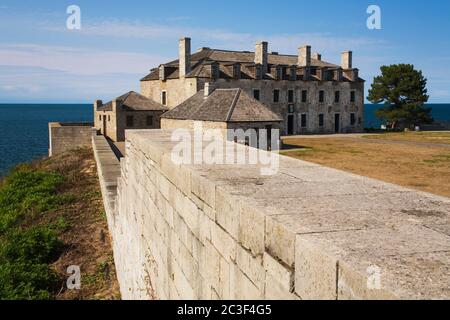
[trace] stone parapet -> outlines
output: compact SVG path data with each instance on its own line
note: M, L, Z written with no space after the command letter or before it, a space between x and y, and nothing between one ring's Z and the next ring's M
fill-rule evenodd
M94 131L93 127L93 123L67 123L53 122L49 124L49 156L51 156L62 153L79 148L86 147L91 145L91 138Z
M271 176L261 176L259 165L177 165L171 161L171 152L177 143L171 141L172 131L165 130L127 131L126 155L121 164L114 213L107 214L113 240L115 261L123 299L406 299L450 299L450 199L411 190L390 184L301 161L281 156L279 172Z

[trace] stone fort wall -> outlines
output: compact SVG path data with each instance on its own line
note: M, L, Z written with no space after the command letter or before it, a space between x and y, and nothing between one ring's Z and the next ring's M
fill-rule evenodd
M419 298L436 299L449 298L450 236L448 229L450 218L450 200L281 156L278 174L262 177L258 166L242 165L231 167L223 165L174 165L169 154L176 143L171 142L171 130L127 131L126 157L121 160L116 197L114 192L108 192L114 199L114 206L107 208L108 221L113 240L115 262L123 299L412 299Z
M68 151L79 148L84 147L91 146L91 141L93 133L93 123L64 123L54 122L49 124L49 156L51 156Z

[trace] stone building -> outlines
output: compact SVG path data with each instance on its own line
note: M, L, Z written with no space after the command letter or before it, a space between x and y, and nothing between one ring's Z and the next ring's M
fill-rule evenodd
M311 52L311 47L307 45L300 48L297 56L279 54L275 52L268 53L268 42L256 43L255 52L241 51L231 51L202 48L191 54L191 42L189 38L182 38L179 43L179 59L161 65L141 80L141 94L172 109L204 88L205 83L213 83L216 88L239 88L268 106L283 118L282 127L282 134L346 133L363 131L364 87L364 80L359 77L357 69L353 67L351 51L342 53L340 66L323 61L320 54Z
M103 105L102 100L97 100L94 104L94 126L100 133L116 142L125 141L125 129L160 129L160 118L162 114L168 110L168 108L136 92L131 91Z
M241 129L245 131L252 128L259 138L258 132L262 129L267 129L266 134L270 136L272 129L280 129L282 122L282 118L275 113L268 107L255 99L243 90L238 88L232 89L215 89L213 85L206 83L204 90L201 90L176 107L162 115L161 120L161 129L175 129L180 128L193 129L196 122L201 122L203 128L208 129L221 129L222 137L242 143L252 144L256 147L258 143L257 139L250 141L253 136L240 137L236 136L234 131L232 136L228 136L228 129Z

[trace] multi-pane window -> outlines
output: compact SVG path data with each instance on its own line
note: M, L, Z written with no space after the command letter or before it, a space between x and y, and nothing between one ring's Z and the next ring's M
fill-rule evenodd
M288 113L294 113L295 111L294 104L293 106L292 104L288 106Z
M320 90L319 93L319 103L324 103L325 101L325 92L324 90Z
M219 65L214 63L215 64L212 64L211 68L212 78L217 79L219 78L220 74L220 70Z
M324 114L319 114L319 127L323 127L324 125Z
M129 127L133 127L134 125L134 117L132 115L128 115L126 118L126 126Z
M355 113L351 113L350 116L350 122L353 127L356 123L356 118Z
M282 80L283 78L283 76L284 72L283 67L277 67L276 71L277 73L277 78L278 80Z
M276 89L273 92L273 101L274 103L278 103L280 100L280 90Z
M253 95L254 99L258 100L259 102L260 98L260 90L258 89L254 89L253 91Z
M288 90L288 102L290 103L294 103L294 90Z
M350 100L351 102L355 102L356 100L356 96L355 91L351 91L350 96Z
M301 117L301 126L302 128L306 128L307 126L307 116L306 114L302 114Z
M307 101L307 92L308 94L307 90L302 90L302 103L306 103Z
M335 91L335 100L334 98L335 103L339 103L340 101L340 91Z

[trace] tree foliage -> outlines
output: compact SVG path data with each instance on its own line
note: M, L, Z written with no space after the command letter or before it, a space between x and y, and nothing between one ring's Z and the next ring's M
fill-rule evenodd
M377 111L377 117L387 122L394 128L401 122L408 126L412 126L421 124L434 122L431 114L432 108L424 107L429 98L427 94L427 80L423 75L421 71L415 70L413 65L407 64L397 64L399 65L381 66L381 76L375 77L371 88L369 91L368 100L376 104L383 103L386 105Z

